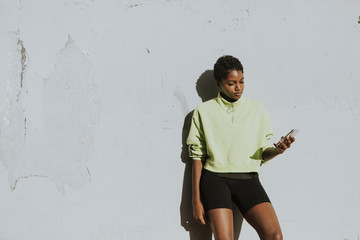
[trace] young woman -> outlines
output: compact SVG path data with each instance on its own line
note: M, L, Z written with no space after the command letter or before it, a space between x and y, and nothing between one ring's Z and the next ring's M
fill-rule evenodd
M233 224L232 201L238 206L244 217L257 232L261 240L274 240L282 239L281 229L275 212L270 201L259 180L258 173L261 165L278 155L283 153L295 140L293 136L288 137L277 144L271 144L272 131L270 119L261 103L243 96L244 84L243 67L239 60L231 56L223 56L218 59L214 66L214 75L220 91L217 97L201 104L195 109L187 142L190 156L193 160L192 178L193 192L192 198L193 206L193 215L202 224L209 222L216 240L233 240Z

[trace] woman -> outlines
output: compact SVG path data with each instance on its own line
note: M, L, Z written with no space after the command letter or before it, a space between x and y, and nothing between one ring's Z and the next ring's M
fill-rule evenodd
M231 56L223 56L218 59L214 66L214 75L220 91L217 97L201 104L195 109L187 142L190 156L193 160L192 178L193 192L192 198L193 206L193 215L201 224L206 224L205 212L216 240L226 240L233 239L233 224L232 201L238 206L244 217L257 232L261 240L282 239L282 234L278 220L269 198L260 183L258 177L258 173L261 165L278 155L283 153L295 140L292 135L273 145L270 142L272 131L270 119L261 103L243 96L244 85L243 68L239 60Z

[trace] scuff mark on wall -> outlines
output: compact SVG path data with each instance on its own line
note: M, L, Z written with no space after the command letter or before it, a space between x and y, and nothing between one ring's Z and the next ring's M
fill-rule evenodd
M89 180L91 183L91 174L87 166L86 168L89 175Z
M38 84L33 86L35 79L27 82L25 78L36 76L30 74L32 66L27 66L25 50L21 51L22 60L19 65L17 51L18 46L23 47L22 43L17 44L17 33L11 33L11 40L14 44L9 54L9 76L7 80L7 94L6 99L0 99L6 103L4 114L0 114L0 160L8 170L8 176L11 190L15 189L21 179L26 179L32 177L45 177L52 181L60 192L65 193L65 186L72 188L77 188L89 183L91 179L90 171L86 165L91 152L95 127L100 118L100 102L98 96L98 87L93 81L95 72L90 58L70 37L64 48L57 53L54 72L47 78L37 80ZM22 75L24 83L23 90L34 89L18 96L18 78L25 69L24 65L28 67L29 75Z
M129 8L137 7L144 4L140 3L137 3L139 4L135 4L129 5Z
M89 9L92 5L94 2L94 0L85 0L77 1L79 0L75 0L71 1L64 1L63 4L66 5L73 5L77 6L80 10Z
M164 80L162 75L161 77L161 92L163 96L164 94Z

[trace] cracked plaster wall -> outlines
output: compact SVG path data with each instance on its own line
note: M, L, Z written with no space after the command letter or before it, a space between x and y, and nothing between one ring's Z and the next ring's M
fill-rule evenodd
M189 239L189 233L181 225L182 220L189 221L192 240L205 239L205 234L197 238L191 221L180 214L185 163L182 147L182 129L186 115L202 101L195 86L206 86L200 80L209 78L209 71L219 55L228 54L238 56L245 66L245 95L263 101L271 116L276 139L293 127L301 129L293 148L261 170L262 181L276 208L286 239L339 239L358 240L360 232L360 195L356 183L360 181L359 168L360 101L359 68L360 45L359 2L354 0L308 1L299 2L279 0L273 1L227 0L210 2L153 0L138 2L134 1L60 0L55 1L27 0L11 1L0 1L0 89L0 192L0 239ZM257 239L255 232L244 222L240 239Z

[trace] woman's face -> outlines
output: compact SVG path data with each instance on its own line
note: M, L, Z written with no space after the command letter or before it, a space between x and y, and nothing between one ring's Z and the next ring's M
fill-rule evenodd
M226 79L224 79L220 82L215 83L219 86L219 87L222 93L224 94L231 99L236 101L236 100L240 99L244 89L244 79L242 71L233 70L231 71L230 71Z

